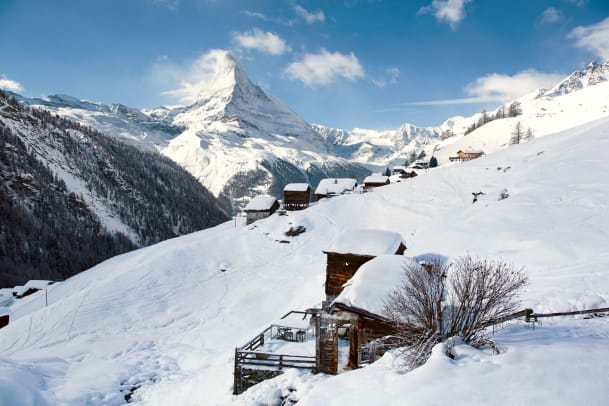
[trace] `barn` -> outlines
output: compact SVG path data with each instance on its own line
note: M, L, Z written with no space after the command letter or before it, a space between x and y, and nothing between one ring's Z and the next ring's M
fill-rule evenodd
M389 185L390 181L390 180L388 176L376 175L370 175L364 179L364 188L368 190L381 186Z
M327 178L321 180L318 186L315 191L315 196L317 200L319 200L328 197L344 194L348 192L352 192L356 189L357 185L356 179L348 178Z
M306 208L309 206L311 195L311 189L308 183L289 183L284 188L284 196L283 205L286 210L301 210Z
M268 217L281 207L280 206L278 201L275 197L267 195L260 195L255 197L248 203L244 209L247 217L247 225L248 225L258 220Z

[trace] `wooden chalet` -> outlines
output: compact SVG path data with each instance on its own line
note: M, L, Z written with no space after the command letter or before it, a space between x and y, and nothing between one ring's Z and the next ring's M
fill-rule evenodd
M401 179L405 179L412 178L418 176L418 175L414 170L409 172L407 171L401 174L400 177Z
M384 304L387 297L404 282L405 270L416 262L406 257L397 255L383 255L375 258L364 264L352 278L345 284L344 288L330 307L329 313L343 326L347 326L350 343L348 366L354 368L373 361L385 351L391 345L391 339L386 340L383 344L378 344L376 340L396 334L394 325L384 316Z
M327 256L326 280L325 285L326 301L330 302L335 299L342 290L343 286L357 271L362 265L380 255L402 255L406 249L405 242L399 233L381 230L354 229L347 231L340 235L328 249L323 251Z
M286 210L301 210L307 208L309 205L311 197L311 189L308 183L289 183L284 188L284 196L283 205Z
M378 187L383 186L390 184L390 180L388 176L374 175L370 175L364 179L364 188L368 190Z
M465 150L461 150L457 151L457 155L449 157L450 162L458 162L467 161L478 158L484 154L484 151L475 149L468 148L470 149Z
M280 206L278 200L274 197L266 195L260 195L255 197L248 203L244 209L247 217L247 221L246 224L248 225L258 220L268 217L281 207Z
M407 167L405 166L394 166L392 169L392 175L402 175L402 174L407 172Z
M356 179L348 178L327 178L321 180L318 186L315 191L315 196L317 200L329 197L343 194L355 191L357 184Z

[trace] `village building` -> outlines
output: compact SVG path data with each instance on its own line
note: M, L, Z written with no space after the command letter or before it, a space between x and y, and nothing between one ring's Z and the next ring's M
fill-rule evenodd
M413 162L409 167L413 169L428 169L429 167L429 161L420 160L416 160L418 161Z
M318 186L315 191L315 196L317 200L328 197L335 196L347 193L352 192L356 189L357 185L356 179L348 178L327 178L321 180Z
M381 186L384 186L390 184L390 180L388 176L376 175L370 175L364 179L364 188L368 190Z
M477 149L473 149L469 148L465 150L461 150L457 151L456 156L452 156L448 158L452 162L460 162L467 161L478 158L483 155L484 155L484 151Z
M13 290L13 296L17 298L22 298L30 295L38 291L42 290L46 288L50 285L54 283L53 281L45 280L29 280L25 285L21 286L16 286Z
M248 203L244 209L247 217L247 221L246 224L248 225L258 220L268 217L281 207L280 206L278 200L274 197L267 195L260 195L255 197Z
M355 369L366 363L374 362L377 357L383 354L389 343L377 343L375 340L395 334L394 325L384 315L385 301L393 291L403 283L406 270L411 266L417 264L411 259L398 255L381 255L364 264L346 284L341 292L331 305L329 311L334 318L340 321L343 326L348 326L349 348L348 366Z
M392 169L392 175L400 175L407 172L407 170L406 166L394 166Z
M307 208L309 205L311 197L311 189L308 183L289 183L284 188L284 196L283 205L286 210L301 210Z

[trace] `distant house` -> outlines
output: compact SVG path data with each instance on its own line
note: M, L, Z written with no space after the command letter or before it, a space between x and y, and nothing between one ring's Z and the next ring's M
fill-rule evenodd
M461 150L457 151L457 155L449 157L450 162L455 162L455 161L459 162L466 161L478 158L484 154L484 151L476 149L472 149L470 148L466 150Z
M321 180L318 186L315 191L315 196L317 200L324 198L343 194L345 193L354 191L357 186L357 182L356 179L348 178L327 178Z
M328 249L323 251L327 256L326 279L325 285L326 301L330 303L342 290L343 286L357 271L363 264L380 255L402 255L406 249L406 245L402 237L399 233L381 230L361 229L345 230Z
M258 220L268 217L276 211L280 207L279 203L276 198L271 196L265 195L260 195L255 197L248 203L244 209L247 217L247 221L246 224L248 225Z
M13 290L13 296L17 298L22 298L30 295L38 291L46 288L50 285L54 283L53 281L43 280L29 280L25 285L21 286L16 286Z
M392 175L400 175L406 172L407 170L406 166L394 166L392 169Z
M405 179L412 178L418 176L418 175L414 170L409 172L407 171L405 172L400 175L400 178Z
M350 346L348 365L354 369L365 363L372 362L385 351L383 347L370 344L375 340L395 334L395 327L384 315L384 303L388 296L404 281L405 269L416 262L406 257L397 255L381 255L364 264L344 286L342 291L331 305L330 312L335 318L343 323L348 322Z
M429 167L429 161L417 160L409 166L410 168L415 169L428 169Z
M372 189L376 187L387 185L391 182L388 176L374 175L370 175L364 179L364 188L370 190L368 189Z
M311 190L310 186L306 183L290 183L284 187L284 196L283 205L286 210L301 210L307 208L309 204L311 196Z

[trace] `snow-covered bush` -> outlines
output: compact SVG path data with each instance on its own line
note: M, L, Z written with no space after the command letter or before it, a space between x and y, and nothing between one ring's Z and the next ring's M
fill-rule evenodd
M413 369L423 364L428 358L434 345L454 336L461 337L468 345L481 346L490 342L485 335L486 328L494 323L516 312L518 304L518 295L528 280L523 270L514 267L502 261L491 261L467 255L456 260L449 265L440 257L433 257L422 264L411 264L406 271L404 281L387 299L385 305L386 316L394 323L397 331L396 337L403 346L401 352L406 368Z

